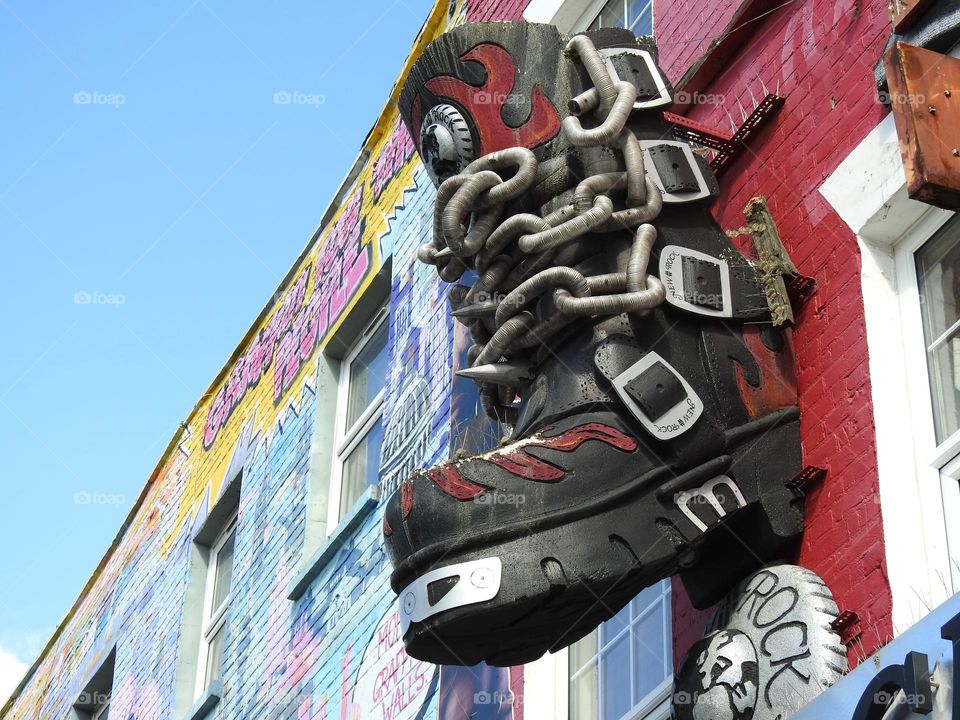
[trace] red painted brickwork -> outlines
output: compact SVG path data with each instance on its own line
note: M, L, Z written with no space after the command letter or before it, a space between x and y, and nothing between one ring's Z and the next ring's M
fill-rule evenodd
M501 21L517 21L523 19L522 15L530 0L502 0L498 2L472 2L468 4L467 16L468 22Z
M691 118L729 130L729 115L740 120L738 101L749 111L763 92L760 81L788 98L783 110L721 179L723 191L714 211L726 229L743 226L742 208L754 194L766 195L788 250L802 272L817 279L817 294L800 314L795 339L799 371L802 438L806 463L830 469L824 485L807 497L807 528L797 561L821 575L833 591L841 608L858 612L863 626L862 646L851 653L853 664L892 636L890 592L886 572L878 491L877 463L860 278L860 254L854 236L817 191L819 187L857 143L881 120L887 110L875 100L872 69L890 33L885 0L794 0L756 24L755 33L706 91L723 101L693 108ZM677 81L708 41L703 39L705 28L720 32L735 9L736 1L656 0L655 29L667 75ZM705 615L693 611L675 582L675 652L677 661L701 631Z

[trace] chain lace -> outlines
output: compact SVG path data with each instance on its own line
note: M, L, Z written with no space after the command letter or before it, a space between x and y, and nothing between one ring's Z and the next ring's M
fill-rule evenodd
M625 171L593 174L582 180L575 189L573 201L542 217L528 212L505 216L506 205L528 193L537 176L538 161L531 150L519 146L490 153L477 159L439 186L434 216L432 241L418 250L420 261L436 266L441 279L455 283L471 265L479 276L472 287L454 285L449 297L460 319L469 325L474 343L467 356L473 367L517 359L541 345L576 318L614 315L626 312L645 314L665 300L665 288L658 278L647 273L651 250L658 234L650 223L663 209L662 193L645 172L643 153L634 133L625 127L638 93L633 84L612 79L603 57L588 37L582 35L572 38L566 49L584 65L594 86L569 102L571 114L560 125L567 140L578 149L606 147L622 157ZM588 276L564 264L564 249L587 235L615 232L634 229L632 248L624 271ZM509 384L481 382L481 395L486 413L502 422L512 423L517 415L513 404L517 390ZM554 313L537 323L531 307L544 295L551 297ZM622 209L615 209L612 193L626 194ZM580 116L590 115L599 124L584 129Z

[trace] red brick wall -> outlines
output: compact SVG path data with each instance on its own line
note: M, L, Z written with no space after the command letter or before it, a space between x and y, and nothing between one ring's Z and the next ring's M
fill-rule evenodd
M818 192L818 188L856 144L881 120L887 110L875 100L872 69L890 33L885 0L795 0L756 24L755 33L706 92L721 97L720 103L695 107L690 117L729 131L731 117L740 120L738 100L748 112L763 93L761 82L788 98L785 107L720 181L723 191L714 211L726 229L743 226L742 207L756 194L766 195L787 247L802 273L816 278L818 292L800 314L795 336L799 375L802 437L805 463L830 469L824 485L807 497L807 526L797 562L817 572L830 586L841 608L858 612L863 627L862 645L851 652L852 665L891 637L891 600L885 565L863 305L860 287L860 256L855 237ZM676 81L708 42L704 35L720 33L735 9L733 1L657 0L655 26L665 70ZM700 633L705 616L692 610L675 582L675 648L677 660Z
M501 21L513 21L522 20L522 13L531 0L503 0L496 2L469 0L467 15L468 22Z
M819 573L831 588L841 608L857 611L862 621L862 645L850 653L853 665L892 636L890 591L885 568L863 306L859 280L860 256L854 236L817 191L822 182L887 111L876 100L871 71L889 35L886 0L794 0L753 24L755 33L705 92L722 97L719 103L696 107L689 116L729 131L731 117L740 120L739 102L748 112L766 87L788 97L786 106L721 180L723 192L714 209L724 228L741 227L743 206L756 194L766 195L787 247L802 272L817 279L817 293L800 314L795 336L799 374L802 437L805 462L830 469L825 483L807 498L807 526L799 556L791 559ZM741 0L655 0L655 24L662 64L671 80L677 81L725 28L739 6ZM679 583L674 583L674 626L676 662L700 635L709 614L692 609ZM529 0L506 0L494 4L471 2L469 21L519 19Z

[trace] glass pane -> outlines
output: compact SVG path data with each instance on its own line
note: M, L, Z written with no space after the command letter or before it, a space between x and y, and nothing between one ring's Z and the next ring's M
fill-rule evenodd
M633 618L636 619L649 606L660 601L661 595L663 591L662 586L662 582L658 582L653 585L644 589L632 600L633 612Z
M618 612L619 613L609 620L605 622L600 626L601 634L601 649L608 645L619 635L628 629L630 622L630 603Z
M609 0L600 12L597 18L591 26L591 29L615 27L625 27L624 7L625 5L624 0Z
M226 624L225 622L210 640L207 661L206 684L208 687L213 682L221 679L221 670L224 638L226 633Z
M667 660L664 656L665 642L665 613L662 601L661 606L653 610L633 627L634 659L634 685L638 702L655 689L666 677Z
M955 327L960 319L960 228L956 220L952 220L917 252L916 259L925 341L928 352L928 363L937 439L938 443L944 441L960 427L960 328Z
M569 651L570 693L570 719L583 717L589 720L618 720L639 704L668 677L672 669L672 644L669 614L671 610L667 580L643 590L625 608L589 635L571 646Z
M378 482L380 457L384 433L382 419L378 419L358 445L353 449L344 462L343 469L340 511L341 516L358 500L368 486Z
M638 36L653 34L652 13L652 5L649 1L641 0L636 0L630 4L629 13L630 29Z
M579 720L595 720L599 717L598 704L597 666L595 658L586 669L570 682L569 711L569 718Z
M232 578L233 561L236 535L236 528L230 531L229 536L217 553L216 561L217 565L215 573L213 600L211 615L220 608L229 595Z
M634 705L631 693L630 634L625 634L605 651L601 657L601 671L603 699L603 720L618 720Z
M598 650L598 631L594 630L583 638L570 646L569 655L569 669L571 677L586 665L588 661L593 660L597 654Z
M96 720L109 720L109 710L110 706L109 701L95 716Z
M388 324L384 321L350 364L350 372L348 392L346 429L350 429L368 407L384 386L387 373L387 359L386 354Z

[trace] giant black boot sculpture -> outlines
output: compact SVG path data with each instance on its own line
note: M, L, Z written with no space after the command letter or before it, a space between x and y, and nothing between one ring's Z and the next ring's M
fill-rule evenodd
M465 375L479 382L486 412L512 427L512 437L490 452L424 470L403 483L387 503L383 526L409 654L436 663L511 665L526 662L578 640L621 608L643 587L679 571L696 605L709 606L760 564L781 555L802 530L801 499L784 485L801 470L796 394L789 332L776 326L760 271L733 247L709 213L718 189L707 162L673 137L661 111L673 101L653 43L622 30L603 30L567 38L550 25L491 23L458 27L432 43L413 68L400 99L403 117L438 188L433 240L419 252L450 283L475 270L473 286L454 285L450 294L455 316L470 326L475 342Z

